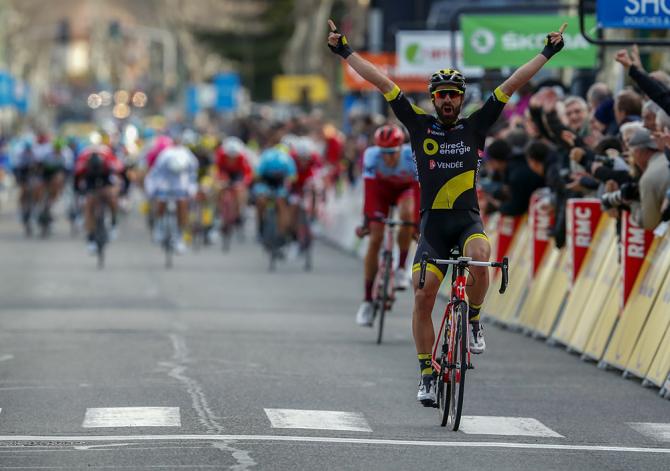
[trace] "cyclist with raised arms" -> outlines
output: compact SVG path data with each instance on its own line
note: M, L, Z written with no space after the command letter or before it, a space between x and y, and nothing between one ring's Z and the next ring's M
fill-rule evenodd
M564 46L562 34L568 24L563 25L560 31L548 33L542 52L519 68L497 88L480 109L464 119L459 118L466 87L465 78L459 71L452 69L440 69L430 77L428 87L437 116L430 115L410 102L395 83L372 64L353 51L333 22L329 19L328 45L332 52L340 56L362 77L380 90L398 118L408 130L416 164L421 194L421 209L420 238L414 261L413 278L415 298L412 322L412 329L419 361L421 375L417 400L425 406L433 406L436 399L431 353L435 335L431 315L439 287L444 277L446 268L429 264L424 288L418 288L421 255L426 251L431 258L449 258L451 247L458 246L463 255L477 261L488 261L490 254L489 241L483 230L476 194L476 182L487 131L498 118L510 96L533 77ZM479 310L484 300L489 285L488 270L483 267L470 267L467 291L471 328L470 347L471 353L482 353L485 348L483 332L479 323Z

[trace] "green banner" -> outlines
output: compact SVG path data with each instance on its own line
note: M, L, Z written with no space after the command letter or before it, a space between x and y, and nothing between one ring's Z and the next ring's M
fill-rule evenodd
M597 50L595 46L587 42L579 32L579 19L573 16L543 15L462 15L461 20L461 27L464 37L464 61L466 65L494 68L523 65L540 52L544 45L544 40L549 32L557 31L564 22L569 24L563 35L565 43L564 49L552 58L545 67L568 67L591 68L595 67ZM585 29L589 30L595 27L595 17L589 14L585 19Z

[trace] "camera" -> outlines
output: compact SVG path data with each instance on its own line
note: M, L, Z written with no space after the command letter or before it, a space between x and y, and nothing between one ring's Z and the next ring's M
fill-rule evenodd
M604 209L607 210L625 205L631 201L638 201L640 197L639 194L638 182L627 182L622 184L620 189L612 192L601 194L601 203Z
M596 155L593 160L596 162L602 163L602 165L609 168L613 168L614 166L614 160L612 157L605 155Z
M621 190L611 192L602 194L600 200L601 198L601 204L603 209L607 210L620 207L623 203L623 199L621 194Z

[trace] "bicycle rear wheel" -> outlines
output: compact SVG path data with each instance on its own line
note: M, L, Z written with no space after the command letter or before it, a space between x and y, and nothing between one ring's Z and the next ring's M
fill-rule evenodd
M298 228L297 232L300 249L305 259L304 268L305 271L310 271L312 268L312 236L309 218L307 213L304 208L301 208L299 212L298 223Z
M463 300L454 305L453 316L452 320L456 323L454 329L455 335L453 340L450 344L453 349L452 354L453 367L450 372L450 402L448 424L456 432L459 428L462 413L465 385L465 378L468 367L467 359L468 345L468 310L467 305Z
M390 308L390 304L392 300L390 296L390 289L392 266L392 253L385 253L384 258L383 271L384 269L383 279L380 296L379 295L380 303L379 310L380 308L378 328L377 344L381 344L382 340L385 314Z
M223 252L229 252L231 241L235 227L234 202L232 199L234 197L226 191L221 203L221 212L220 216L221 222L222 248Z

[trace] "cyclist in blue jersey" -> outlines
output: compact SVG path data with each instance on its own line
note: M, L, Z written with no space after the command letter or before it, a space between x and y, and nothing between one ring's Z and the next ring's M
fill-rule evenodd
M530 80L564 46L562 34L567 24L563 24L560 31L547 34L543 51L519 68L495 90L482 107L466 118L459 118L466 88L465 78L458 70L442 69L431 75L428 86L436 116L430 115L410 101L393 81L368 61L355 53L330 19L328 45L332 52L340 56L362 77L380 90L398 118L408 129L416 163L421 195L420 239L414 262L413 279L415 297L412 326L421 375L417 400L425 406L433 406L436 398L431 352L435 337L431 315L437 293L445 274L444 268L429 264L424 288L418 289L419 263L422 253L427 252L431 258L449 258L450 249L457 245L463 255L478 261L489 261L490 246L482 226L476 194L476 181L487 132L498 118L511 95ZM479 312L488 288L488 268L472 267L469 275L467 293L471 326L469 344L472 353L482 353L485 348L483 332L479 322Z
M276 198L279 233L285 236L288 232L290 224L290 216L287 199L289 194L289 186L296 177L297 171L293 158L279 146L265 149L261 154L256 172L257 180L252 189L252 193L254 197L257 211L258 233L260 239L262 232L262 218L269 196L272 195Z

